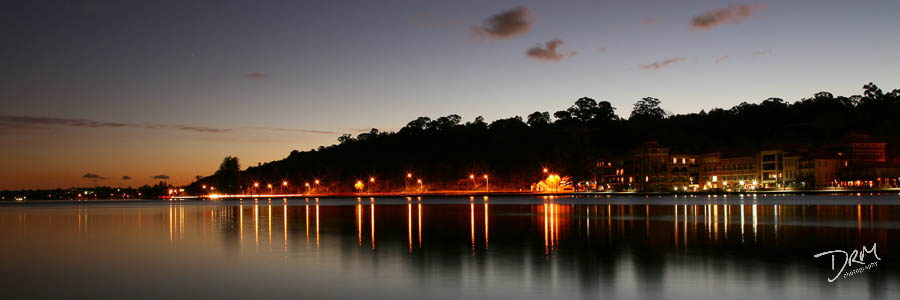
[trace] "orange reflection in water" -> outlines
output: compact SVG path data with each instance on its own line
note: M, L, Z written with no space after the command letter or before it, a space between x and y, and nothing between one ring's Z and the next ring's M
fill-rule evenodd
M409 251L411 254L412 250L412 231L411 208L411 204L407 204L408 207L407 212L408 220L407 218L408 232L408 245Z
M320 245L319 232L319 209L318 198L315 205L315 210L316 216L315 223L316 229L315 227L316 235L316 246L318 249Z
M361 237L362 223L362 205L357 203L356 208L357 212L356 216L358 235L358 243L361 247L362 243Z
M371 239L371 247L373 251L375 248L375 207L374 203L371 203L370 205L371 217L370 215Z
M420 202L418 205L417 203L418 209L418 219L417 217L418 223L418 247L421 248L422 246L422 205Z
M307 203L305 206L305 223L306 239L306 243L308 249L310 245L309 232L309 206Z
M288 249L288 227L287 222L288 218L287 205L286 200L283 206L283 228L284 252L287 253Z
M470 203L470 228L471 242L472 254L474 257L475 253L474 229L475 224L474 209L474 203Z
M484 204L484 220L485 240L485 249L488 249L489 241L489 219L488 204L486 201Z

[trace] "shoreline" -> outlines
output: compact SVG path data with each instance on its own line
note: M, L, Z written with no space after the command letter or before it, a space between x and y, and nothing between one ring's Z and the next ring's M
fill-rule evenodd
M184 201L220 201L254 199L270 199L274 198L289 199L321 198L325 199L382 198L433 197L553 197L606 196L644 197L651 196L710 196L714 197L723 196L758 195L861 195L871 196L900 193L900 188L873 190L869 189L803 190L777 190L733 192L720 191L692 192L561 192L555 193L504 191L479 192L467 191L440 191L420 193L339 193L317 194L278 194L268 195L264 194L256 195L183 196L141 199L125 199L119 198L111 199L71 200L37 200L15 201L0 201L0 206L14 206L19 204L52 203L132 203Z

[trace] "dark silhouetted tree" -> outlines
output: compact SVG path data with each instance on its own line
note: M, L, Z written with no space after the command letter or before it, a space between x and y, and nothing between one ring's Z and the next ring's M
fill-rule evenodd
M549 112L542 112L536 111L527 116L527 124L532 127L538 127L547 125L551 122Z
M640 118L655 119L661 119L666 116L665 112L660 106L661 102L659 99L650 97L645 97L635 103L633 107L633 110L630 116L630 119Z
M227 156L223 160L215 174L219 179L219 189L228 193L237 193L240 189L240 165L237 157Z

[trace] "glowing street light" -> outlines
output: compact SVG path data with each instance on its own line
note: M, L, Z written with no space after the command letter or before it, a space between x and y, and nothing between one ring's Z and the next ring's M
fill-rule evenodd
M357 180L355 185L354 185L355 187L358 191L358 193L361 193L364 186L363 182L361 180Z
M306 181L305 186L307 189L307 194L310 194L310 185L308 181L307 183Z
M485 179L486 183L486 191L489 191L489 176L486 174L484 174L483 177Z
M423 181L421 179L417 179L417 183L419 184L419 192L422 192L423 188Z
M475 188L475 178L474 174L470 174L469 177L471 179L472 183L472 190L476 189Z
M412 173L408 172L406 173L405 188L404 192L408 192L409 190L409 182L412 178Z
M548 171L548 168L543 168L543 173L548 173L549 169Z

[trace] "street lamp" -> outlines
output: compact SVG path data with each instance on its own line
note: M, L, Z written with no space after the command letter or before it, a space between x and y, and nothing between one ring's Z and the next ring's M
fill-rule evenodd
M361 180L357 180L355 186L356 190L357 188L358 193L361 193L364 186L363 182Z
M486 184L486 191L489 191L489 177L486 173L485 175L483 175L484 180L485 178Z
M375 181L375 178L374 177L370 177L369 180L370 183L369 188L369 192L372 193L372 189L374 185Z
M408 188L409 183L409 179L410 181L412 177L412 174L408 172L406 175L405 186L405 192L408 192L409 190L409 186Z
M272 188L273 188L272 184L267 184L267 188L269 189L269 193L271 196L272 192Z
M421 179L417 179L417 183L419 184L419 192L422 192L423 187L423 183Z
M288 182L287 181L283 181L282 184L281 193L284 194L284 189L288 186Z
M258 182L254 182L253 186L253 190L255 193L256 189L258 189L259 185L259 183ZM251 192L251 197L253 194L253 192Z
M472 190L476 189L475 188L475 178L474 174L470 174L469 177L472 181Z
M307 194L310 194L310 185L307 181L305 184L305 186L307 189Z

